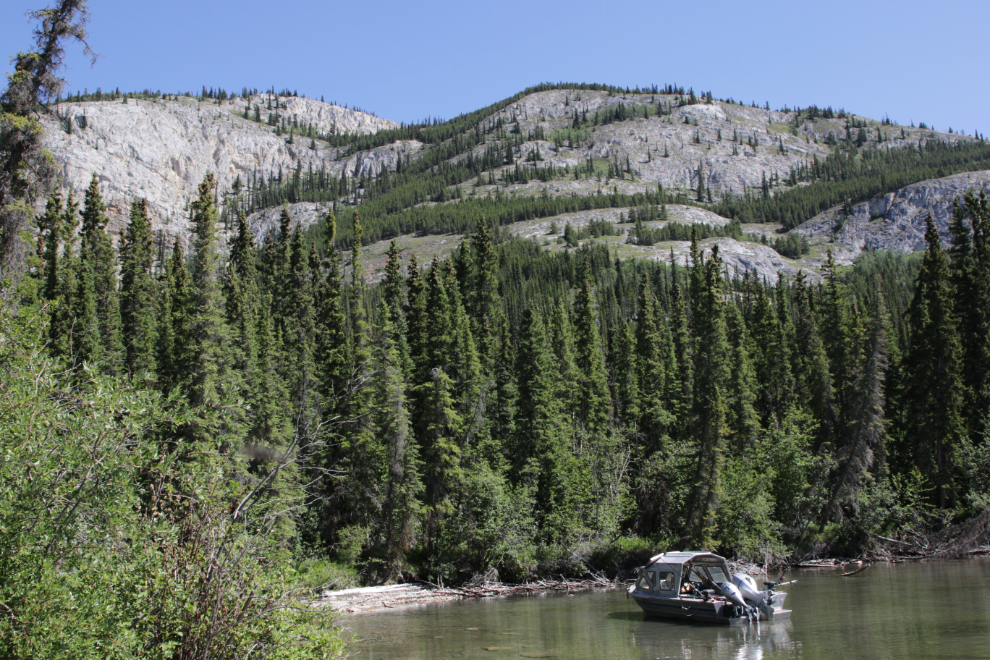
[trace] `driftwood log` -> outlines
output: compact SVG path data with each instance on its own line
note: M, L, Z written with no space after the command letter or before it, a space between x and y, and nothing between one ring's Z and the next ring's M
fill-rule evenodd
M949 559L990 553L990 506L981 513L968 520L935 532L924 532L911 529L900 538L891 538L879 535L871 535L874 542L874 548L870 558L892 561L899 561L933 559Z
M524 584L508 584L497 582L468 583L459 587L446 587L423 581L415 583L324 592L314 604L332 607L343 612L365 612L385 608L424 604L469 598L488 598L556 593L575 593L596 589L616 588L624 584L599 577L583 580L568 579L561 576L560 580L547 579Z

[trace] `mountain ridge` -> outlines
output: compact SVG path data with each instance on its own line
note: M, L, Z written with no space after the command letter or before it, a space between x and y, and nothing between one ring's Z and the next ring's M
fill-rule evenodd
M274 228L281 203L289 202L296 218L306 225L330 208L356 206L365 218L366 240L396 237L404 231L451 233L419 218L458 211L453 205L465 200L598 198L611 193L613 204L659 193L662 200L677 204L716 203L777 194L804 185L787 179L795 171L823 161L843 147L852 155L935 143L949 145L975 142L973 137L864 118L831 109L773 110L685 94L675 89L629 93L613 89L546 88L524 93L453 120L418 129L313 99L265 94L210 100L181 97L59 103L45 120L48 145L62 169L63 188L82 189L95 171L100 179L115 234L123 227L132 198L147 197L153 224L163 245L188 236L188 201L207 169L215 173L228 229L233 213L244 211L258 236ZM815 268L832 238L818 226L796 232L811 238L817 254L801 262L766 260L759 272ZM735 237L719 241L752 244L738 253L762 254L761 242ZM305 191L317 178L325 189ZM759 226L750 238L767 233L768 226ZM422 135L432 144L400 137ZM853 222L846 233L859 231L863 223ZM843 261L854 253L840 248Z

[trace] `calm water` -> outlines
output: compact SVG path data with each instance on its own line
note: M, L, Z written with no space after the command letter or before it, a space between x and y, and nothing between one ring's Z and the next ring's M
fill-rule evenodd
M790 620L749 626L709 626L648 619L622 591L561 596L458 602L351 616L342 623L354 635L349 651L362 660L456 658L536 658L627 659L682 658L694 660L720 659L821 658L863 659L990 658L990 560L971 560L955 562L872 567L857 576L842 578L839 571L796 571L789 576L799 582L788 587L787 608L794 610Z

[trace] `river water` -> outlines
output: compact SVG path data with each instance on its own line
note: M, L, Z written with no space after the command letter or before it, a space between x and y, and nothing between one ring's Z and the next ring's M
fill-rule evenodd
M841 578L839 570L797 570L788 577L799 581L787 588L786 608L794 612L789 620L754 625L710 626L646 618L622 590L559 596L462 601L350 616L342 621L352 638L347 650L360 660L458 658L533 658L643 660L659 658L764 660L774 658L911 659L922 660L931 658L990 659L990 560L971 560L921 564L875 565L856 576Z

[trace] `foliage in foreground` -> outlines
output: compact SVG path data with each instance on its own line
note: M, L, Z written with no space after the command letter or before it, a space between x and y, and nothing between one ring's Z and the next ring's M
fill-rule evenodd
M46 313L16 308L7 300L0 309L0 575L0 656L16 658L131 658L338 657L342 646L327 614L304 607L285 586L288 538L280 526L297 493L267 491L261 483L274 466L251 471L247 457L222 434L205 441L190 440L182 430L196 423L196 413L175 397L165 397L117 378L96 374L86 366L73 371L45 355Z

